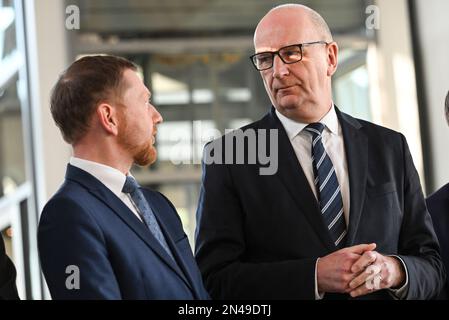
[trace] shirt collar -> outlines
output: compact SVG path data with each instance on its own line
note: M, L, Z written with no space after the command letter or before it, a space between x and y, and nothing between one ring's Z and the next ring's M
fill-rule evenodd
M304 123L298 122L286 117L282 114L276 109L275 112L284 127L289 138L291 140L297 136L309 123ZM332 103L331 109L328 112L319 122L325 125L329 130L333 134L338 134L338 118L336 113L334 104Z
M91 161L75 157L70 157L70 164L83 170L94 176L96 178L101 182L117 196L119 197L122 192L123 187L127 176L120 171L112 167L106 165Z

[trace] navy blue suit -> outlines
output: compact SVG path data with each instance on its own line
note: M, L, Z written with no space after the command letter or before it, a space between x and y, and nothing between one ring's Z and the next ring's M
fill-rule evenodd
M446 185L433 194L426 199L427 203L428 209L432 218L435 231L439 240L441 248L441 254L443 262L447 270L449 270L449 184ZM439 298L449 299L449 277L446 282L446 285Z
M121 200L92 175L76 167L68 165L65 182L58 191L44 207L38 229L38 245L42 269L53 299L207 299L208 295L203 286L200 273L194 259L187 237L174 207L162 194L146 189L141 189L153 210L175 258L176 263L164 250L148 229ZM79 267L80 288L68 290L66 286L67 276L76 275L73 271L66 273L66 268L71 265Z

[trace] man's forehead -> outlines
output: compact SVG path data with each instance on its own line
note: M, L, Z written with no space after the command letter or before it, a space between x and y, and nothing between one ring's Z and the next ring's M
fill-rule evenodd
M130 94L133 92L139 96L150 95L148 88L147 88L143 82L142 76L137 72L133 70L129 69L127 69L124 74L124 79L126 84L127 90Z
M270 12L263 17L258 24L256 30L256 34L260 30L271 29L277 26L282 25L292 25L292 24L296 25L307 24L310 20L309 14L302 9L294 8L281 8L283 9L278 9Z
M141 82L137 88L136 86L137 93L138 91L139 96L144 97L152 96L151 95L149 89L145 86L143 82Z
M316 37L306 30L303 31L298 29L294 30L291 30L283 28L274 28L268 32L259 36L255 38L254 44L256 52L267 51L275 51L283 47L295 44L306 42L316 41L322 39L315 39Z
M255 30L254 43L256 51L267 51L276 50L284 46L303 42L314 41L316 40L314 34L316 32L309 20L305 15L296 13L292 14L287 12L281 14L277 13L263 18Z

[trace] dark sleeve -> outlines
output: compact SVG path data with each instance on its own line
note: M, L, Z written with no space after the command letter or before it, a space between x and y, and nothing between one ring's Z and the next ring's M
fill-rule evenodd
M232 181L228 166L215 164L203 165L203 177L197 214L196 247L196 258L203 276L204 283L212 298L217 299L315 299L315 291L314 279L316 259L300 259L296 260L247 262L247 250L251 250L245 242L245 214Z
M434 228L440 244L442 260L446 270L446 273L449 269L449 184L448 184L426 199L426 203L430 214L432 218ZM449 300L449 277L446 277L446 284L445 288L438 299Z
M409 285L406 299L430 299L436 297L444 285L446 274L441 259L439 251L439 245L433 227L430 215L427 210L418 174L414 166L412 158L405 138L402 136L403 149L404 183L404 213L398 247L399 256L402 258L406 265L409 277Z
M16 271L14 265L6 254L3 239L0 235L0 279L0 300L15 300L20 299L18 295L15 280L16 282Z
M50 201L43 210L38 230L38 241L39 255L43 272L53 299L121 299L120 290L108 257L107 247L101 230L95 221L81 205L70 199L64 198L58 198ZM70 284L74 284L73 278L68 278L76 274L72 270L67 270L67 266L76 266L79 271L80 284L79 289L67 289L66 280Z

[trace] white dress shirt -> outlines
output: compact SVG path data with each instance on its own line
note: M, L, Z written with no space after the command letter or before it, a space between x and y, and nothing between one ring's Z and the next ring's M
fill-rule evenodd
M106 165L91 161L74 157L70 157L70 164L78 168L87 172L93 176L97 179L114 194L137 216L140 221L142 220L134 205L129 197L129 195L122 192L122 189L124 185L126 180L126 176L120 171L112 167Z
M345 221L347 227L349 222L350 202L350 191L348 171L344 142L342 131L333 103L331 109L319 122L325 125L322 135L322 141L326 152L330 158L335 169L338 182L340 186L344 212ZM291 143L295 153L311 188L317 200L318 198L314 182L314 178L311 147L312 143L312 135L304 129L308 124L304 123L300 123L286 117L276 110L276 114L283 126ZM406 294L406 290L408 286L408 272L404 262L400 257L396 256L401 262L405 271L406 281L404 286L397 290L390 289L389 291L393 294L395 298L401 298ZM325 295L318 292L317 273L317 269L318 257L315 267L315 299L322 299Z
M348 225L349 220L350 198L349 181L347 164L343 137L341 128L333 104L330 110L319 122L326 126L322 134L322 140L324 147L334 166L338 182L340 186L346 225ZM301 166L312 190L317 200L318 199L317 190L315 189L311 147L312 143L312 136L308 131L304 130L308 124L297 122L286 117L276 110L276 114L284 127Z

